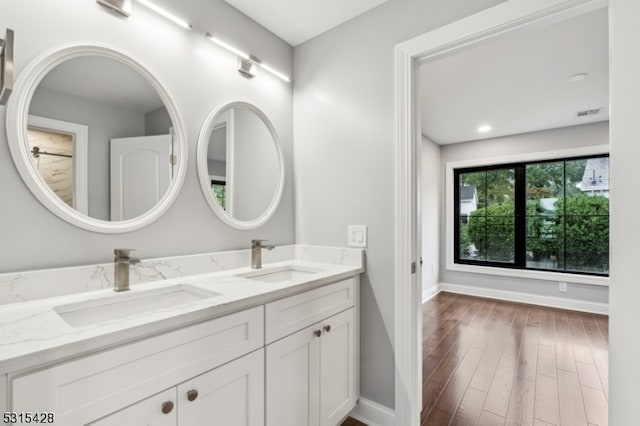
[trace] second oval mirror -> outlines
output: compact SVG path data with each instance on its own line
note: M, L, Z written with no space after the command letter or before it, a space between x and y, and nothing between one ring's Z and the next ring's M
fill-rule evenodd
M227 224L238 229L254 229L262 225L273 215L282 195L284 179L284 163L282 151L274 127L263 112L249 103L238 101L223 105L213 110L206 118L200 133L198 143L198 173L202 189L207 201L217 215Z

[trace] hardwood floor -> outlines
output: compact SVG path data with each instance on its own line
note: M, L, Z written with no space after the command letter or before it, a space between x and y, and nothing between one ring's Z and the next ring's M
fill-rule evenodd
M441 293L423 305L423 399L422 426L486 426L490 425L511 426L604 426L608 424L608 318L604 316L446 293ZM347 419L342 426L367 426L353 419Z
M506 425L607 426L608 399L608 318L603 316L445 293L441 293L423 305L423 402L422 425Z

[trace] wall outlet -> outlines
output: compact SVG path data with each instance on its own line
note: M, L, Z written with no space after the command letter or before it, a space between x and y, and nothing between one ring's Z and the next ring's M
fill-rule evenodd
M558 283L559 287L558 288L559 292L567 292L567 282L560 282Z
M367 225L348 225L348 246L353 247L358 247L362 248L367 247Z

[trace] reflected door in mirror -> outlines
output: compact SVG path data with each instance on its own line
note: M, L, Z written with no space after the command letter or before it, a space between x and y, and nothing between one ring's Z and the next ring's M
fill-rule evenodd
M153 208L160 200L168 188L171 180L172 172L172 135L160 135L131 138L111 139L111 169L110 173L111 185L111 221L127 220L141 215Z
M69 194L72 189L61 190L58 178L61 174L61 170L55 170L56 179L49 177L39 168L40 176L54 193L75 209L93 218L108 221L123 221L145 214L154 208L169 188L172 174L165 171L169 168L170 142L168 154L166 140L171 138L170 131L173 124L168 112L154 87L138 72L120 61L98 56L82 56L65 61L51 69L44 77L35 90L29 108L29 114L49 121L75 124L86 127L87 141L85 165L79 168L85 171L84 180L85 207L81 208ZM111 141L125 139L134 141L148 137L145 150L119 158L123 163L111 164ZM77 174L80 162L74 159L66 163L72 167L63 172L71 177ZM166 153L163 164L151 157ZM29 145L36 144L29 133Z

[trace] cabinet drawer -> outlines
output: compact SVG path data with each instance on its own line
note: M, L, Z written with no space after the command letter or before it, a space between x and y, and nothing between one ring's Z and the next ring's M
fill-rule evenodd
M265 310L266 319L265 328L266 343L270 343L311 325L355 305L357 298L358 278L354 277L277 301L265 305Z
M69 426L82 425L129 405L133 401L140 400L261 347L264 343L263 332L263 310L262 306L167 333L32 373L12 378L12 411L53 411L56 415L56 421Z

